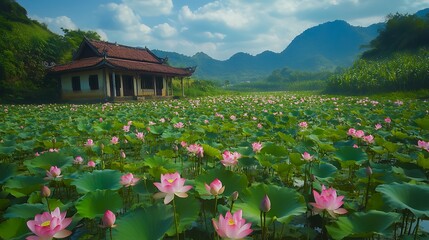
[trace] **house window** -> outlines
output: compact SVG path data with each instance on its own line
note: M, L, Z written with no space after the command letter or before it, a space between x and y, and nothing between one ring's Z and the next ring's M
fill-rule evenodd
M98 90L99 88L98 75L90 75L89 78L89 85L91 90Z
M149 75L141 75L141 88L144 89L154 89L154 84L153 77Z
M80 91L81 89L80 78L79 76L76 76L72 77L72 90L75 91Z

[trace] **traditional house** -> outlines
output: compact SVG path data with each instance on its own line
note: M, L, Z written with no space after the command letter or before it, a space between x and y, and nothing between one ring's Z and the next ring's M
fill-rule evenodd
M61 85L61 98L64 100L102 100L133 99L160 96L173 96L172 81L173 77L181 79L182 91L183 96L183 78L191 76L196 68L176 68L168 65L166 59L159 58L148 49L132 47L101 41L97 41L84 38L73 58L72 62L66 64L54 66L50 69L51 73L59 77Z

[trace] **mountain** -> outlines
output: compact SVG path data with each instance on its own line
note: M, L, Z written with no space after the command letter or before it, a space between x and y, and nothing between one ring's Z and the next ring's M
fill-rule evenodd
M283 62L287 67L292 69L313 71L322 70L331 70L339 66L343 67L350 66L353 62L363 50L362 46L366 45L377 36L378 30L385 25L381 23L372 25L367 27L356 27L351 25L344 21L337 20L330 22L324 23L306 30L295 38L284 51L280 53L282 57Z
M201 79L236 82L260 80L264 78L275 70L286 67L290 69L308 71L333 70L339 66L343 67L350 66L353 62L364 50L362 46L366 45L378 35L378 30L384 26L384 23L375 24L367 27L362 27L352 26L343 20L330 21L308 29L293 39L289 46L281 52L277 53L270 51L265 51L257 55L253 56L249 54L240 52L235 54L227 60L223 61L216 60L205 54L200 52L191 57L180 54L158 50L153 50L154 53L160 57L168 57L170 64L174 66L197 66L194 76Z

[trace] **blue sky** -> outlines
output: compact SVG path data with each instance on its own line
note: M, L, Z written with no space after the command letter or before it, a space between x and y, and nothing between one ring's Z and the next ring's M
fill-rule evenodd
M356 26L367 26L373 23L383 22L389 13L407 13L412 14L419 10L429 7L429 0L216 0L110 0L105 1L97 0L16 0L26 9L30 18L46 23L53 32L61 33L60 28L90 30L97 31L104 40L132 46L146 46L150 49L157 49L176 52L191 56L198 52L204 52L214 58L221 60L227 59L237 52L245 52L253 55L269 50L280 53L299 34L308 28L329 21L338 19L345 20Z

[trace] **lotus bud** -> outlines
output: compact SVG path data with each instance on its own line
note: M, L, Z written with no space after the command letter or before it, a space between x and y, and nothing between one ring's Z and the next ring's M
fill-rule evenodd
M231 197L232 201L236 201L238 199L239 193L236 191L235 191L231 194L230 199Z
M115 227L114 222L115 224L116 219L116 215L112 212L110 210L106 210L102 218L103 226L108 228Z
M50 191L49 187L45 186L42 186L41 191L41 196L46 198L50 196L51 194L51 189Z
M367 166L366 169L366 174L368 177L372 175L373 173L372 168L369 166Z
M122 149L120 152L120 156L125 159L126 157L126 155L124 151Z
M267 194L266 193L262 201L261 202L260 206L260 210L265 213L269 211L270 211L271 207L271 203L269 198Z

